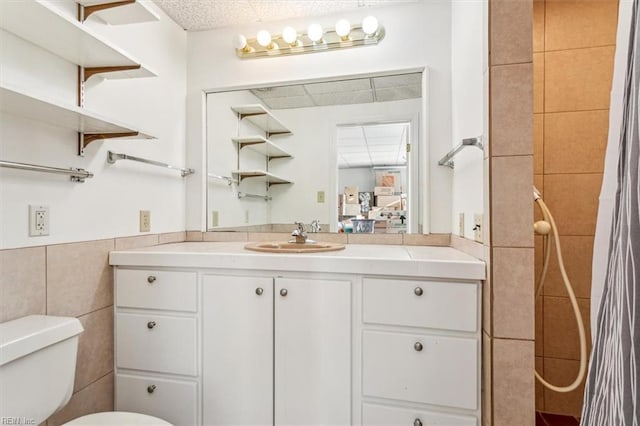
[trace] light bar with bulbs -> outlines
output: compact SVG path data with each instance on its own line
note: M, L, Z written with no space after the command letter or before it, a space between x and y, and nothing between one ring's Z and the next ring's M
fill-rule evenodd
M334 29L328 30L316 23L309 26L306 33L300 33L292 27L285 27L281 34L273 36L266 30L262 30L257 33L255 38L248 39L243 35L236 35L233 40L233 45L238 56L243 59L271 57L283 55L288 55L328 51L328 50L378 44L384 37L385 33L384 29L372 15L364 18L361 25L353 26L347 19L342 19L337 22Z

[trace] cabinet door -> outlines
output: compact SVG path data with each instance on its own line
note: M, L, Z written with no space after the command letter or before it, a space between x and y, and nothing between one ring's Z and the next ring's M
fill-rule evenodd
M203 423L207 425L273 425L273 279L260 277L204 276L202 286L203 310Z
M290 425L349 425L351 421L351 368L351 282L341 281L277 278L275 282L275 424L279 426Z

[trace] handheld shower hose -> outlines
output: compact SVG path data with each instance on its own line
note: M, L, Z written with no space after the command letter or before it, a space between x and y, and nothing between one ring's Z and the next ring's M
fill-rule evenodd
M584 326L578 304L575 295L564 266L558 232L555 222L548 208L542 199L538 190L534 186L534 200L538 205L542 212L544 220L534 223L534 230L538 233L544 235L547 240L549 239L549 232L551 232L556 248L557 259L563 282L567 291L573 310L578 328L579 339L580 343L580 362L578 374L574 382L567 386L556 386L546 381L538 372L534 370L536 378L546 387L557 392L569 392L578 388L584 379L587 365L587 352L586 335ZM547 249L545 255L540 281L537 287L535 297L537 301L543 287L548 269L550 254L550 244L547 244Z

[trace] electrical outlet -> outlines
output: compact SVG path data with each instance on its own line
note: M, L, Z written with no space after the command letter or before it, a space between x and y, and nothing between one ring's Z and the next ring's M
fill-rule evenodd
M464 213L459 213L459 235L460 237L464 237L465 229L465 224Z
M35 205L29 205L29 236L49 236L49 206Z
M473 226L474 234L474 240L478 242L483 242L483 215L481 214L474 214L474 228Z
M150 211L146 210L140 210L139 224L140 232L150 232L151 227L150 222Z
M214 209L211 213L211 222L210 226L213 227L218 226L219 216L219 212L215 210Z
M245 221L244 219L245 224L248 224L249 222L249 210L245 210Z
M317 203L324 203L325 201L325 192L323 191L317 191Z

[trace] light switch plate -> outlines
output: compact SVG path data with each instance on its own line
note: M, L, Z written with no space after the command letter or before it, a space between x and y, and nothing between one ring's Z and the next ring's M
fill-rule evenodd
M325 192L323 191L317 191L317 203L324 203L325 201Z
M140 227L140 232L150 232L151 227L150 226L150 211L146 210L140 210L140 219L139 223Z
M460 237L464 237L465 225L464 213L459 213L459 235Z

